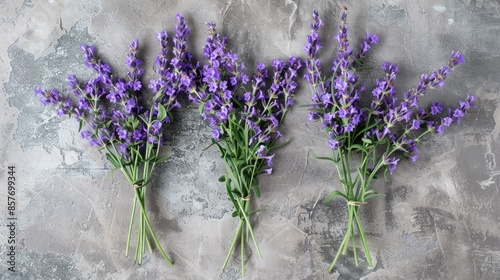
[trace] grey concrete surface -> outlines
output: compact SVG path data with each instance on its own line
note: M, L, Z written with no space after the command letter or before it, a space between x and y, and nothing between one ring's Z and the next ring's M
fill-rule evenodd
M500 166L496 163L500 155L500 2L492 0L391 0L339 1L193 0L184 1L54 0L2 0L0 4L0 186L0 275L0 279L235 279L241 278L238 257L234 257L225 271L220 270L237 222L231 218L231 204L226 198L225 187L216 180L225 169L216 149L203 150L209 144L210 132L199 117L195 105L186 105L176 114L177 122L170 129L168 150L174 157L159 167L147 198L152 222L162 243L176 264L171 268L158 253L148 255L143 266L134 265L133 258L123 256L133 192L118 171L111 180L110 166L103 155L79 138L75 121L58 118L32 95L36 86L65 88L67 74L88 75L82 64L80 43L95 44L101 56L116 69L122 69L129 42L136 37L141 41L147 74L152 75L151 65L158 50L154 35L163 28L171 33L177 11L184 14L192 31L188 48L200 59L206 32L205 21L214 21L229 39L230 45L252 69L255 62L291 56L306 57L302 49L313 9L319 9L327 27L322 30L323 42L332 44L342 4L349 8L348 20L351 30L351 42L359 42L366 31L378 34L381 42L373 49L369 62L375 67L367 76L367 86L372 86L384 59L398 64L401 70L396 86L401 92L417 84L421 73L428 73L446 63L451 50L461 50L467 62L452 73L443 89L436 90L426 101L439 100L450 106L470 92L478 97L477 109L444 134L425 140L418 163L403 162L388 180L378 179L374 184L385 196L371 201L361 212L375 268L367 268L363 257L359 268L354 266L352 254L342 258L330 275L327 270L346 228L346 205L337 200L324 205L320 201L339 185L335 171L329 166L308 156L309 149L325 155L329 147L317 124L308 123L306 108L296 106L288 116L284 134L295 141L276 152L274 174L260 177L262 197L255 201L255 207L266 209L255 217L255 234L261 245L263 261L252 253L247 263L247 279L500 279ZM17 275L7 271L7 189L7 166L16 165L17 200ZM303 80L296 96L298 105L308 103L311 92ZM334 47L324 47L323 58L332 58Z

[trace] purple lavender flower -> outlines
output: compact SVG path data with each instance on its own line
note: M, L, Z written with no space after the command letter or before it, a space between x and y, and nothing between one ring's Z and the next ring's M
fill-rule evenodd
M152 135L160 135L162 126L162 122L160 121L155 121L151 124L150 133Z
M456 122L459 123L462 117L465 115L463 110L460 108L455 108L457 109L453 110L453 120L454 118Z
M437 125L435 129L435 132L439 134L442 134L444 131L444 126L442 125Z
M112 70L110 66L101 62L101 60L95 55L96 51L96 47L83 44L79 47L85 52L84 56L85 62L87 67L94 69L98 74L104 76L102 77L107 77Z
M318 30L323 24L319 16L318 11L314 10L313 13L313 20L310 26L312 33L305 38L307 38L307 42L304 48L308 55L308 58L305 62L308 72L304 75L304 79L315 85L319 83L320 76L316 73L320 71L320 66L319 59L316 59L316 55L319 49L321 49L321 40L319 39Z
M126 65L131 68L132 72L129 72L129 77L134 77L136 73L140 74L136 76L140 76L141 75L143 71L141 67L142 63L142 61L138 59L137 58L136 56L139 45L138 39L134 39L129 45L130 51L128 55L127 54ZM134 72L134 71L139 71L135 73Z
M441 113L443 109L442 103L438 102L432 102L431 107L431 115L437 115Z
M383 164L387 166L389 171L391 175L392 174L394 170L395 170L399 161L399 159L395 157L390 157L390 158L385 155L387 154L384 154L383 157Z
M370 49L373 44L377 44L378 42L378 36L374 34L366 34L365 38L363 42L360 46L361 50L361 56L365 55Z
M414 130L418 130L420 128L421 124L421 122L417 119L413 119L412 121L411 128L409 129Z
M215 141L219 141L220 139L221 134L219 129L217 128L215 128L212 132L212 137L213 137Z
M340 142L334 139L330 139L329 141L328 139L328 144L331 149L334 150L338 149L340 145Z
M84 139L88 139L91 135L91 133L89 131L85 130L84 130L80 132L81 137Z
M449 67L451 68L464 62L464 57L458 52L452 51L451 54L451 58L449 62Z
M311 58L315 57L319 49L321 49L321 41L317 32L318 30L323 24L320 18L319 17L318 11L314 10L313 13L313 20L311 24L310 23L310 27L313 32L309 35L307 35L307 42L304 48L308 54Z
M130 114L131 113L132 113L137 104L136 105L136 101L135 98L131 98L127 100L126 103L125 107L125 111Z
M68 88L71 89L77 89L79 87L79 83L75 76L71 74L70 76L69 74L67 78L68 82ZM78 91L74 91L75 94L78 95Z
M35 90L35 94L40 96L40 101L44 106L53 105L58 103L62 101L59 91L56 89L54 89L47 91L42 90L39 86Z
M60 102L58 107L56 110L56 114L59 116L66 115L70 113L72 111L71 102L69 98L66 98L64 101Z
M94 46L90 46L83 44L80 47L81 50L85 52L84 57L87 67L93 67L96 63L97 65L98 60L94 57L94 53L96 52L96 47Z
M129 134L127 130L125 129L119 129L117 135L118 133L118 138L122 140L124 140L128 138Z
M447 117L442 118L442 125L446 127L450 126L451 125L453 120L452 118L447 116Z

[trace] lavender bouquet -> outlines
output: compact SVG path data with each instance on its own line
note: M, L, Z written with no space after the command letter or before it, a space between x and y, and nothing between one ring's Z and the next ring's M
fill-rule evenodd
M372 267L372 262L358 211L361 206L366 204L369 199L380 196L370 185L380 172L392 174L401 158L405 157L414 162L418 156L418 147L424 136L436 133L440 134L453 123L458 123L470 108L474 108L475 96L468 96L466 100L460 101L457 107L444 108L442 103L434 101L428 109L419 108L419 97L425 95L429 89L442 87L447 76L453 68L465 60L459 52L452 52L449 63L429 75L425 74L421 76L419 85L405 92L403 96L397 96L393 83L398 72L398 66L385 61L382 66L385 76L377 81L368 106L363 106L360 100L364 87L359 81L358 70L365 68L365 57L371 46L378 42L378 36L371 34L367 34L358 51L353 50L349 44L346 20L346 9L344 9L336 38L339 46L337 56L333 61L330 76L324 76L317 53L321 47L318 31L322 24L317 11L313 11L313 19L305 48L308 54L306 62L307 72L304 77L312 86L312 103L309 116L310 121L320 121L328 137L328 144L332 151L332 155L328 157L319 157L312 153L315 158L333 163L338 173L342 189L333 191L324 201L324 204L338 196L346 201L348 216L347 231L328 271L332 270L341 253L345 255L351 242L356 266L358 266L357 247L355 232L357 230L368 265Z
M272 173L271 167L274 154L270 151L287 143L283 141L278 142L282 135L278 129L293 101L293 93L297 87L296 79L298 69L302 66L301 61L293 57L289 59L288 63L275 59L272 64L272 72L270 76L265 65L261 63L257 63L257 73L250 79L244 72L245 68L244 63L238 61L238 57L227 48L227 38L217 34L215 24L207 24L211 32L205 43L204 50L204 55L208 62L197 70L200 80L190 88L189 99L194 102L200 104L199 109L202 117L213 129L212 134L213 138L212 145L218 146L227 171L218 181L225 183L229 200L233 203L235 210L231 215L239 220L234 238L224 263L224 269L239 239L240 242L242 274L245 275L245 242L251 236L257 252L261 259L261 253L252 228L250 217L255 211L251 211L251 201L252 193L259 197L260 193L257 177L259 173Z
M152 253L152 247L149 233L161 254L168 263L173 264L162 248L147 215L145 201L147 185L151 183L154 170L157 164L169 158L160 154L160 149L166 142L163 128L172 122L171 110L181 106L176 99L179 94L184 92L191 83L189 73L191 69L191 54L185 50L186 41L189 31L183 17L178 13L171 59L169 61L168 36L165 30L157 34L157 38L160 42L161 50L155 61L155 66L159 79L150 81L149 86L153 93L152 99L148 102L141 78L144 72L141 60L137 58L139 44L137 38L130 43L130 51L125 62L130 69L125 79L113 76L111 67L103 62L96 54L95 46L82 45L86 66L94 70L97 76L87 81L78 81L73 74L68 76L69 91L75 96L62 96L57 89L43 90L38 86L35 90L35 94L40 96L40 101L45 105L55 105L57 115L73 116L79 121L81 137L89 141L90 146L94 146L104 151L107 159L117 169L122 171L135 195L132 210L126 246L126 254L128 256L137 205L140 209L139 220L136 224L137 232L135 259L138 264L142 264L143 254L147 245Z

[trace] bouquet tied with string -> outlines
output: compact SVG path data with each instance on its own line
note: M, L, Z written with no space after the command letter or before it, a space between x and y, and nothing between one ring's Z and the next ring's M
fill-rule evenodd
M293 104L293 93L297 87L297 71L302 66L301 61L293 57L286 62L277 59L272 62L272 72L262 63L257 64L256 74L252 77L246 76L244 63L239 61L237 55L227 48L227 38L217 33L215 24L208 23L210 34L205 42L204 55L208 61L205 65L198 65L197 74L201 79L190 88L189 99L199 105L199 110L202 117L212 129L212 144L218 148L226 168L226 173L220 177L219 181L225 183L229 200L235 206L232 216L238 219L238 224L234 238L223 266L224 269L238 241L240 242L241 255L242 275L245 275L245 242L251 237L260 258L261 253L252 228L251 215L255 213L251 208L251 201L260 196L260 190L257 178L260 173L271 174L274 154L270 152L286 143L286 141L281 141L282 135L279 129L285 118L286 113Z
M360 100L365 89L359 80L358 71L365 69L365 58L372 45L378 43L378 37L373 34L367 34L357 51L350 46L348 38L348 29L346 21L347 14L345 9L342 14L338 33L335 37L338 44L337 55L333 61L330 74L325 75L317 54L321 46L318 30L323 24L317 11L313 11L313 20L311 24L311 34L307 36L307 42L304 48L308 54L306 65L307 71L304 77L310 84L312 89L312 103L309 108L309 121L321 121L321 127L326 133L332 156L319 157L312 153L315 158L330 162L335 166L340 182L341 188L332 192L323 202L327 203L335 197L343 198L347 204L348 219L347 230L329 269L331 272L341 253L345 255L351 243L355 262L358 266L356 235L357 231L368 265L372 267L372 261L358 211L367 201L380 195L372 187L373 180L381 173L393 173L402 157L408 158L414 163L418 157L418 146L426 135L440 134L452 124L458 124L467 112L474 107L475 97L469 96L454 107L445 108L441 102L432 102L429 108L419 107L419 98L427 94L428 90L442 87L449 73L465 60L459 52L452 52L448 64L429 74L421 75L419 84L402 95L397 95L394 85L398 67L394 64L385 61L381 67L385 75L376 81L376 86L371 92L369 104L365 106Z
M156 37L160 43L161 50L154 63L158 78L150 81L146 88L141 79L144 72L143 63L138 57L139 43L137 38L130 43L126 61L129 71L126 78L120 78L113 74L111 67L100 59L97 55L95 46L81 45L86 66L92 69L97 76L85 81L78 80L73 74L68 76L69 95L64 96L56 89L44 90L39 87L35 88L35 94L40 96L40 101L45 105L55 106L57 115L74 117L79 123L80 136L88 141L89 145L101 149L115 170L120 170L127 179L129 187L135 194L127 239L126 256L129 252L134 224L137 228L135 259L141 265L146 246L152 251L151 238L163 257L168 263L174 264L164 251L157 237L147 214L145 200L147 186L151 183L154 171L158 164L170 158L161 154L161 147L166 144L166 127L172 123L172 111L180 106L177 97L186 91L191 82L191 54L184 49L189 31L181 14L177 14L177 24L175 28L172 51L169 50L168 43L169 39L166 31L159 32ZM137 206L140 214L136 222ZM148 87L153 93L148 93Z

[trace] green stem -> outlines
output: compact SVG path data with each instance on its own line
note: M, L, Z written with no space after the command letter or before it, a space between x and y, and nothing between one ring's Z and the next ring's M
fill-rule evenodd
M352 235L353 216L352 209L355 206L348 205L348 222L346 235L347 237L346 243L343 250L343 255L346 255L350 238Z
M242 275L244 278L245 274L245 238L244 234L245 230L245 226L241 227L240 239L241 255L241 259Z
M142 258L140 252L140 240L142 230L141 232L140 228L141 223L140 221L142 220L142 216L140 216L137 230L137 240L136 245L135 260L138 262L139 266L142 262Z
M352 238L353 250L355 262L356 267L358 267L359 266L358 261L356 246L356 239L354 235L354 224L350 225L352 226ZM354 211L356 211L355 209Z
M357 211L354 212L354 213L357 226L358 230L361 240L363 247L363 251L364 249L365 256L369 265L369 267L373 267L372 262L372 261L368 247L366 241L359 217L357 213Z
M139 252L139 256L138 263L142 265L144 250L144 242L146 231L145 232L144 221L144 216L141 212L140 219L138 225L138 244L137 249ZM142 201L142 198L139 198L139 201Z
M141 239L140 249L141 257L141 263L142 261L142 256L145 252L145 238L146 234L145 221L143 213L141 213L140 225ZM141 202L145 205L144 202L144 196L142 195L143 191L141 187L140 189L141 197L139 198Z
M222 269L224 270L234 249L239 236L240 236L240 231L243 224L243 222L240 218L237 229L234 236L230 249L227 255L224 263Z
M146 209L145 209L143 204L142 201L139 201L140 206L147 225L155 243L155 244L163 257L169 264L173 265L173 262L168 257L161 246L158 240L147 215ZM135 189L136 195L139 195L139 190L137 189Z
M379 161L370 174L368 178L368 180L367 178L363 187L364 190L366 191L366 190L371 183L371 182L378 171L383 165L383 159L382 156L379 160Z
M343 177L340 178L346 181L348 177L346 172L347 170L345 157L345 153L339 153L341 154L340 158L342 166L342 169ZM348 191L350 190L349 186L347 186ZM348 196L349 196L349 192L345 194Z
M243 207L241 202L240 199L237 199L238 204L240 208L242 214L246 223L246 225L249 231L255 246L258 254L259 258L262 259L262 255L259 247L254 235L250 222L246 213L248 210L248 204L245 205L245 207Z
M132 229L134 221L135 214L137 201L137 197L135 196L134 195L134 200L132 212L130 222L127 239L126 247L126 251L125 255L128 256L130 245L130 244Z
M144 236L145 241L147 244L151 254L152 253L153 253L152 245L146 232L146 228L145 219L143 219L143 226ZM141 196L143 206L146 207L145 196L146 198L146 188L145 186L141 188L142 195ZM143 243L143 251L145 251L145 246Z
M334 166L335 165L339 178L343 179L342 178L342 175L337 162L333 162ZM347 187L345 184L341 184L345 194L347 195L348 192ZM339 159L340 161L340 157L338 153L337 156Z
M248 186L247 195L250 195L250 193L254 179L254 178L256 175L252 176L251 175L250 181ZM253 169L251 174L258 174L256 173L257 169L258 161L257 159L255 162L254 160L254 164Z
M344 237L338 249L334 259L328 270L330 272L331 272L340 255L342 251L342 249L346 243L347 235L344 235Z

